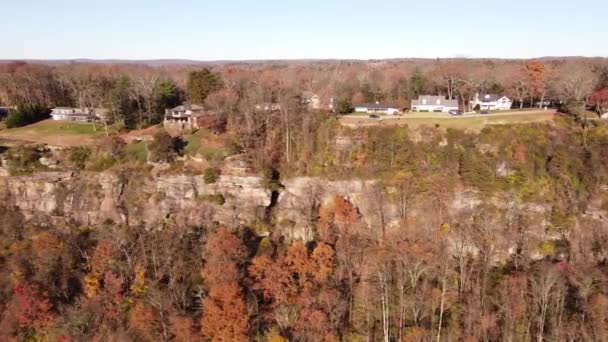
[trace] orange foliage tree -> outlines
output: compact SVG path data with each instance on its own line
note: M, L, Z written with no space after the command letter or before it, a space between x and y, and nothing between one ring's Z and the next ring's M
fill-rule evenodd
M238 266L246 256L246 249L239 238L226 228L221 228L209 236L204 253L205 265L201 273L208 291L208 295L203 301L203 315L201 323L201 331L204 336L214 341L248 341L248 333L249 327L248 314L241 288L238 282L239 277Z

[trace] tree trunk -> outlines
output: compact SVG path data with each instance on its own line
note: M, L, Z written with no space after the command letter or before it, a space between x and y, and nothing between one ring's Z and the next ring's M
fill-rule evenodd
M446 275L445 274L442 280L442 292L441 296L440 309L438 327L437 336L435 341L440 342L441 337L441 333L443 321L444 306L446 290Z

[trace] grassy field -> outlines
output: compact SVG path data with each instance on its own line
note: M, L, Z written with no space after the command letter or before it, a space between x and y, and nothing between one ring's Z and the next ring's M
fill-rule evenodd
M504 113L504 115L489 115L461 116L450 116L443 113L409 113L398 118L379 120L376 119L344 117L340 119L342 124L349 127L355 127L377 125L406 125L413 130L423 126L437 126L445 129L450 128L474 131L479 131L488 125L515 124L552 121L556 114L552 111L532 111L524 113L520 112L516 113Z
M205 129L200 129L194 133L190 134L184 136L184 139L187 143L184 150L185 153L192 156L199 154L209 160L219 160L224 158L227 153L222 143L212 133Z
M348 114L350 116L355 116L368 117L373 114L380 116L388 116L387 114L381 113L371 113L359 112L356 112Z
M67 147L72 146L87 145L92 143L96 137L106 133L102 125L98 124L96 129L92 123L73 123L49 120L45 120L29 125L17 128L7 129L3 124L0 128L0 139L9 140L14 140L23 142L40 143L57 146L63 146Z

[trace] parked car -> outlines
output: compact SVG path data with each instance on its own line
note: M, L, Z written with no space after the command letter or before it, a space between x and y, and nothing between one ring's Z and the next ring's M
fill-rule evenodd
M452 115L462 115L462 111L458 110L456 110L452 109L454 110L449 110L449 114Z
M372 119L377 119L381 118L379 116L375 114L373 114L369 115L369 118Z
M485 110L483 110L478 113L482 114L489 114L489 111Z

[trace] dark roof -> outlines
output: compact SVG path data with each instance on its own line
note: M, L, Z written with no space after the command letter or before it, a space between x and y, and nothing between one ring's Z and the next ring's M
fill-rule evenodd
M375 109L394 108L399 108L396 106L391 104L377 103L363 103L359 104L355 104L354 107L361 107Z
M484 95L480 95L479 98L481 102L493 102L498 100L503 97L503 96L495 94L482 94Z
M424 95L420 95L417 100L412 100L412 106L423 105L437 105L451 107L458 107L459 105L458 100L449 100L444 96ZM423 100L426 100L426 103L423 104Z

